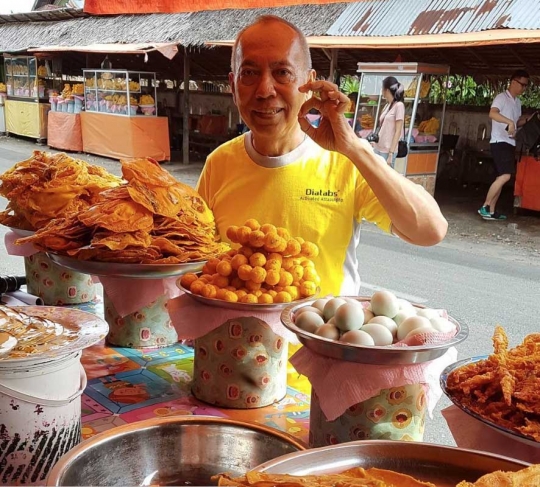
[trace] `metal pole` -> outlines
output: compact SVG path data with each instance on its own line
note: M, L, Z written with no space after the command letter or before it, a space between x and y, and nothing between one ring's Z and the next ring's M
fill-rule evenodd
M190 66L190 62L188 48L184 46L184 79L183 102L183 164L189 164L189 109L190 101L189 96Z

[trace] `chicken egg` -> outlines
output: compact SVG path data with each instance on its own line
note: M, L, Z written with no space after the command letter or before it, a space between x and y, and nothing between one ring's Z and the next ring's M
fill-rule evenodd
M320 326L324 324L324 319L316 313L309 311L305 311L307 312L302 313L296 318L295 325L299 328L310 333L315 333Z
M427 318L429 321L433 318L435 318L440 317L439 313L435 310L430 308L421 308L423 309L418 309L416 313L419 317L420 316Z
M397 337L399 341L404 339L411 331L417 328L424 328L431 327L430 321L427 318L415 315L408 318L404 320L398 328L397 333Z
M335 319L335 325L344 332L361 328L364 322L364 312L361 305L350 303L345 303L337 309L333 318Z
M320 298L313 302L311 306L316 308L323 312L324 308L324 307L329 300L329 299Z
M400 310L393 319L393 320L397 325L398 326L406 319L412 316L415 316L416 314L414 310L405 308L405 309Z
M388 291L378 291L373 294L371 301L371 308L374 314L378 316L380 315L385 316L392 318L396 315L399 310L399 303L396 296L392 293Z
M345 300L340 298L331 298L333 299L329 299L327 303L325 304L323 312L325 320L328 320L332 318L339 307L347 303L346 302Z
M341 336L340 341L343 342L357 345L372 346L376 345L373 338L367 333L360 330L352 330L345 333Z
M430 319L431 326L436 330L443 333L450 333L456 331L456 327L453 323L446 319L441 317L436 317Z
M371 309L369 308L364 308L364 324L365 324L371 321L375 316Z
M395 321L385 316L376 316L370 320L368 324L377 324L383 326L389 330L393 337L396 337L397 333L398 327Z
M322 317L323 317L323 315L322 311L315 307L311 306L304 306L302 307L296 311L295 315L295 319L297 319L299 315L307 311L316 313L317 314Z
M409 302L409 301L402 298L398 298L399 311L400 310L410 310L414 312L416 314L417 309L413 306L413 304Z
M315 334L322 337L333 340L338 340L340 336L340 331L337 327L330 323L327 323L322 325L316 330Z
M390 330L383 325L376 323L368 323L362 327L361 331L369 334L372 338L376 346L384 346L391 345L393 341L393 336Z

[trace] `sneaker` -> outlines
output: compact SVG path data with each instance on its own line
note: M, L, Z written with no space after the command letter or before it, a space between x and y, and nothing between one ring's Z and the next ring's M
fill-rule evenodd
M495 220L502 221L507 220L507 216L499 213L497 212L493 212L495 213L492 213L487 216L482 216L483 219L488 220Z
M487 206L483 206L478 210L478 214L483 218L486 219L490 219L491 213L490 214L489 207Z

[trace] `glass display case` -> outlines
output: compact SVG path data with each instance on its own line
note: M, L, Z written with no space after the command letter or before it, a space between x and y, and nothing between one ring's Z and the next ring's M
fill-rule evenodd
M388 76L394 76L404 87L404 99L405 111L404 130L401 138L407 141L409 150L407 156L396 161L396 170L426 187L432 194L434 191L438 159L442 137L442 131L445 109L444 96L449 70L449 66L415 63L357 63L360 80L354 118L356 120L355 131L360 137L367 138L372 133L378 131L381 115L387 102L382 95L382 82ZM430 103L430 91L437 82L437 92L441 103Z
M8 98L19 98L25 101L29 101L47 103L52 92L57 92L61 90L62 82L61 70L56 62L53 64L53 59L30 56L14 56L4 55L5 59L4 61L6 81L6 90Z
M157 84L155 73L123 70L102 70L83 70L85 88L84 93L84 104L86 112L97 112L129 117L144 116L157 116L156 94Z

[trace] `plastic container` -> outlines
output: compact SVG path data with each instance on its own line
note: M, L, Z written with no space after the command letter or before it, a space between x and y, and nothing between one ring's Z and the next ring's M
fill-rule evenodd
M0 485L43 485L51 468L61 457L81 441L81 396L86 386L87 379L80 362L81 350L55 359L37 357L35 361L0 361L0 414L2 426L2 452L3 460L0 478Z
M82 111L84 101L84 97L79 96L75 95L74 98L74 113L78 114L79 113Z
M137 105L130 105L130 114L131 116L135 116L137 115L138 107Z
M66 111L73 114L74 112L74 108L75 102L72 100L68 100L66 103L67 108Z
M139 105L143 114L149 116L153 115L155 111L155 106L153 105Z
M58 101L57 97L51 97L49 100L49 101L51 105L51 111L56 112L58 109Z

